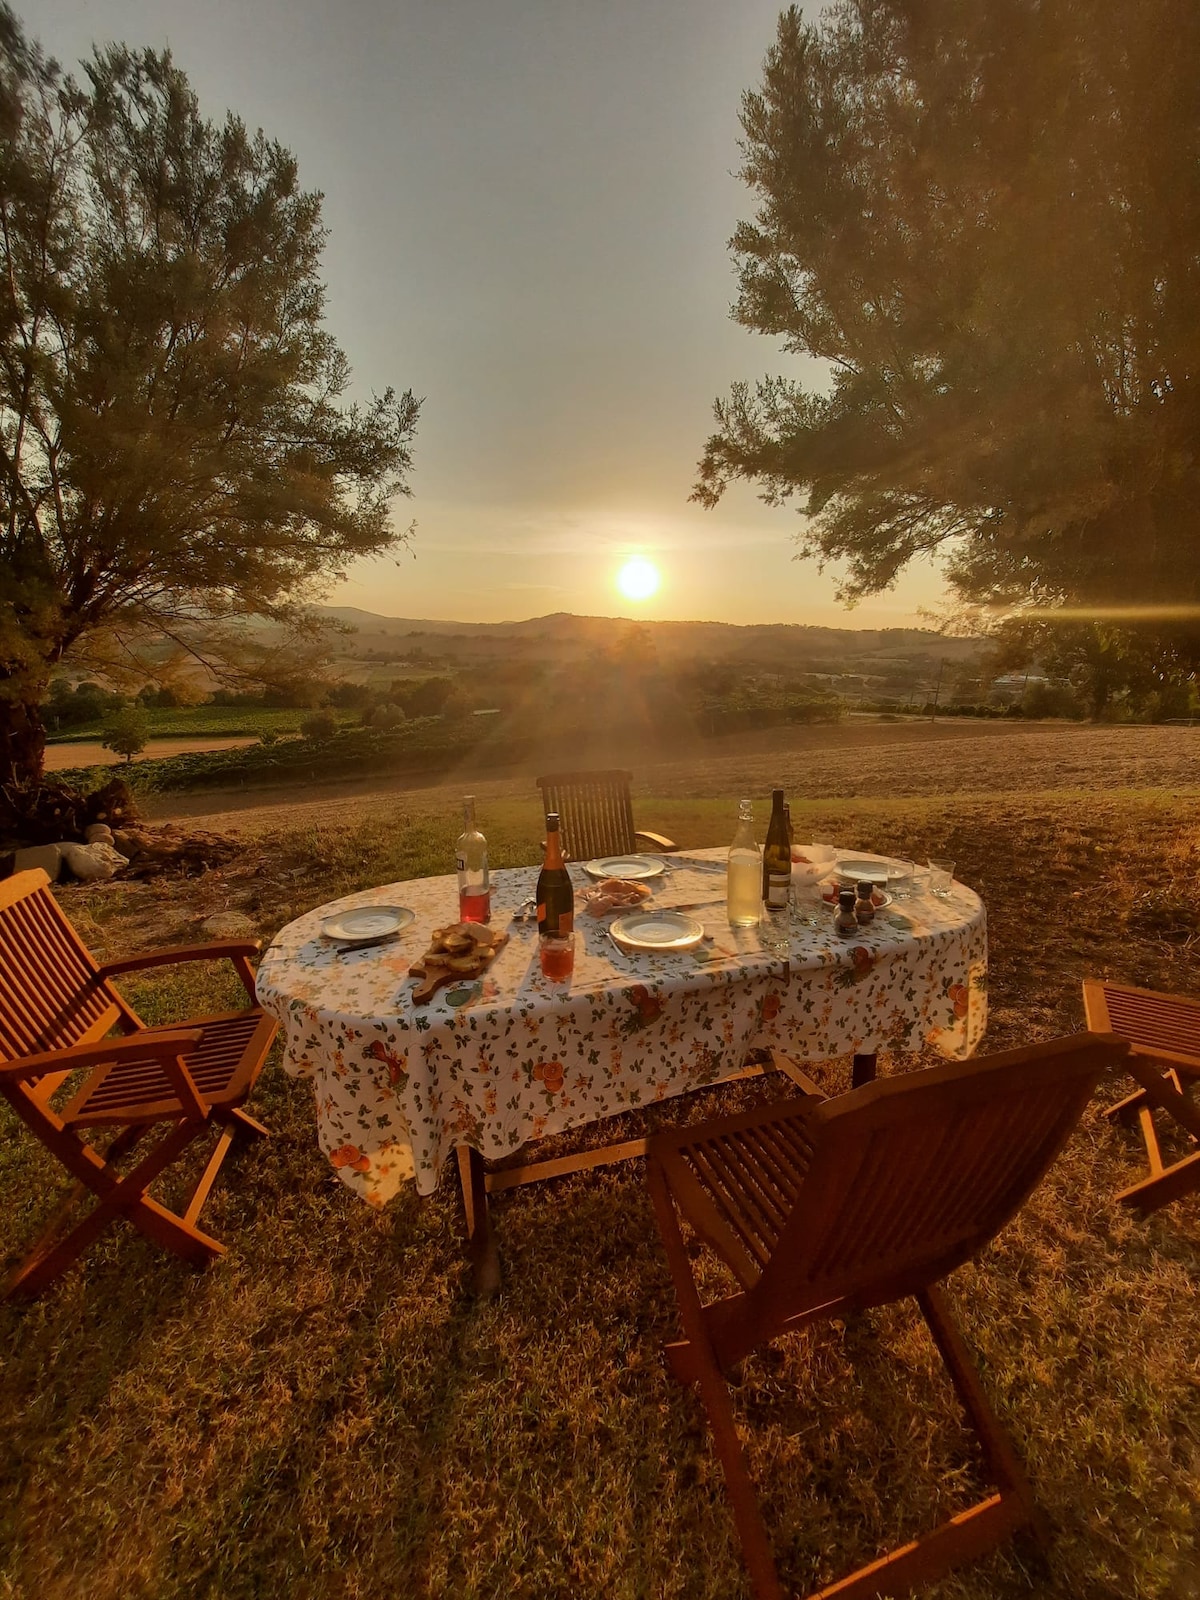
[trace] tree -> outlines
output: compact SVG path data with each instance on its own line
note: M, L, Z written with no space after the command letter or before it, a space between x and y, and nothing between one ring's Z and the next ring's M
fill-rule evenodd
M40 775L44 738L39 706L55 664L106 638L119 644L151 629L192 649L199 624L258 613L281 619L352 558L384 550L405 536L392 525L391 500L406 489L419 402L389 389L365 406L341 404L351 376L344 356L323 324L321 196L301 190L293 156L230 114L220 126L201 118L196 97L169 54L111 46L86 61L77 84L26 39L12 11L0 5L0 789L13 798Z
M148 741L150 729L149 719L144 709L132 706L113 711L106 719L102 731L102 747L124 756L127 763L144 749Z
M694 497L712 505L733 478L754 481L769 504L800 496L807 523L798 538L804 554L849 563L842 593L851 600L887 587L914 556L940 551L959 596L995 607L1148 607L1150 617L1200 601L1200 256L1200 14L1190 0L1152 0L1120 7L1096 0L847 0L812 26L793 8L782 16L760 90L743 98L744 177L758 199L757 215L732 237L740 279L734 319L821 363L812 378L738 383L718 405Z

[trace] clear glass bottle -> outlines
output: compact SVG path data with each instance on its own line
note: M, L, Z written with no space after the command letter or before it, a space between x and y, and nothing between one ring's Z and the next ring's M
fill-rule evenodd
M459 916L461 921L486 924L490 917L490 882L486 839L475 823L475 796L465 796L463 802L464 830L457 840L455 850L459 897Z
M727 883L727 908L730 925L734 927L758 927L762 909L762 854L754 835L752 802L748 799L739 801L739 822L728 856Z

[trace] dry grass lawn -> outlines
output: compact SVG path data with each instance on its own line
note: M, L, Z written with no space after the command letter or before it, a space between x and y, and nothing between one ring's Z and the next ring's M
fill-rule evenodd
M457 1196L448 1176L431 1202L409 1195L375 1215L339 1184L315 1146L310 1088L268 1067L253 1106L275 1135L230 1163L205 1215L230 1254L198 1276L121 1227L39 1303L0 1307L0 1596L110 1600L180 1597L629 1597L723 1600L747 1594L718 1470L696 1404L666 1377L658 1352L677 1324L639 1163L512 1193L494 1207L507 1276L501 1300L479 1305L468 1296ZM1142 1224L1112 1203L1135 1170L1135 1142L1095 1106L1030 1206L978 1263L949 1281L962 1323L1058 1536L1048 1572L1010 1545L932 1591L957 1600L1146 1600L1200 1595L1200 1199L1188 1200ZM992 1004L988 1046L1001 1048L1081 1026L1080 979L1089 972L1200 993L1200 788L1163 742L1147 787L1147 746L1133 729L1122 763L1119 735L1081 787L1027 755L1009 767L1009 788L927 775L926 794L897 799L920 775L868 761L858 797L797 804L799 824L856 846L951 854L989 905ZM927 1335L902 1307L795 1337L744 1366L736 1395L785 1578L802 1593L922 1527L977 1488L974 1460ZM349 823L255 835L241 864L198 882L63 890L63 899L97 949L114 952L190 936L192 920L224 905L249 907L267 935L292 915L354 887L443 869L455 824L437 793ZM688 844L719 843L730 834L730 798L752 778L743 765L709 779L659 773L638 814ZM8 1117L0 1121L0 1249L16 1255L55 1193L36 1148ZM540 830L529 798L492 801L485 822L497 864L532 859ZM215 1001L223 989L211 974L175 972L129 990L154 1019ZM653 1114L694 1117L776 1089L763 1079ZM846 1085L847 1062L820 1069L831 1089Z

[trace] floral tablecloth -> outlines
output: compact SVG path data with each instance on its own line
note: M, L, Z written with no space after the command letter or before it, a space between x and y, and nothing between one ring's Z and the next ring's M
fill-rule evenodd
M383 1205L411 1178L423 1195L433 1191L444 1160L461 1143L497 1159L538 1138L718 1081L738 1070L749 1047L776 1044L800 1061L888 1049L916 1051L929 1042L948 1057L965 1058L976 1048L986 1023L986 922L982 902L957 882L947 900L922 892L885 910L850 939L835 934L831 911L812 895L813 927L793 919L788 957L764 951L756 931L730 930L724 913L723 849L677 857L655 885L654 905L691 907L711 938L693 952L654 955L617 949L604 922L578 914L575 971L568 989L554 986L539 973L536 930L517 924L484 978L442 991L426 1006L414 1007L406 968L425 949L432 929L458 918L454 876L406 882L355 894L297 919L281 931L260 963L259 1002L283 1024L286 1070L314 1080L320 1145L344 1181L372 1205ZM401 904L412 908L416 920L393 942L355 951L342 951L320 936L321 923L336 912L373 903ZM537 868L502 870L493 874L493 925L502 928L533 889ZM573 867L578 892L587 880Z

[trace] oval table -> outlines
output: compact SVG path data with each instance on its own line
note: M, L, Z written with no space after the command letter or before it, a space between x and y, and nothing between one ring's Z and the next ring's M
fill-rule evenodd
M756 931L730 930L725 915L724 849L673 855L654 885L653 905L690 908L710 937L693 952L652 954L618 949L604 921L578 913L575 973L567 986L551 985L539 972L535 928L509 920L534 889L537 867L502 870L493 875L492 924L513 934L483 978L440 991L428 1005L414 1006L408 967L425 949L433 929L456 919L456 879L450 875L365 890L307 914L282 929L261 961L256 984L260 1003L282 1023L286 1070L314 1080L319 1143L340 1177L368 1203L381 1207L412 1179L421 1194L432 1193L446 1158L457 1150L475 1256L487 1245L486 1192L596 1163L602 1153L486 1175L481 1158L501 1159L544 1137L743 1074L747 1051L773 1045L807 1061L850 1055L870 1073L878 1049L915 1052L930 1044L947 1057L963 1058L975 1051L986 1022L986 917L980 898L960 883L942 900L923 889L886 909L849 939L835 934L832 911L811 894L816 927L793 920L787 957L764 950ZM409 906L414 922L390 943L348 951L321 937L321 924L337 912L382 902ZM619 1145L620 1157L641 1153L642 1140ZM589 880L573 866L577 894Z

